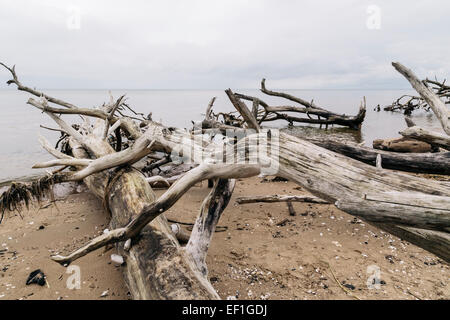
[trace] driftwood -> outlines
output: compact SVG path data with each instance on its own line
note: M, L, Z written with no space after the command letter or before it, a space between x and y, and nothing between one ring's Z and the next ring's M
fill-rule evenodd
M410 115L415 110L422 109L428 112L431 108L426 99L421 96L404 94L390 104L382 108L385 111L403 112L406 115ZM444 100L444 104L450 104L450 86L445 85L445 81L442 82L435 80L426 79L422 81L426 86L431 88L437 97ZM380 111L379 104L376 110Z
M325 125L327 127L334 124L348 127L354 129L359 129L365 117L366 110L365 105L361 105L358 114L354 116L350 116L343 114L338 114L327 110L318 106L312 102L308 102L302 99L286 93L268 90L265 85L265 78L261 83L261 91L265 94L283 98L300 105L293 105L271 106L259 98L238 93L233 93L230 89L226 90L228 97L242 117L221 113L215 116L211 109L214 100L211 101L206 112L207 116L202 123L203 128L212 128L226 130L235 127L242 127L246 125L249 128L254 129L263 122L268 122L278 120L282 120L286 121L290 124L299 123L305 123ZM252 111L247 108L242 100L252 101ZM219 115L223 116L224 120L222 123L218 121ZM306 115L306 117L299 117L299 115Z
M436 116L440 122L444 131L448 135L450 135L450 112L448 108L445 104L433 90L424 82L419 80L412 71L399 63L392 62L392 64L396 70L400 73L409 81L412 86L421 96L426 102L433 111ZM446 96L448 97L450 96L450 94Z
M256 196L240 197L236 198L236 203L240 204L244 204L261 202L265 203L284 202L303 202L308 203L325 204L329 204L329 202L313 196L302 196L280 195L271 195L267 196Z
M53 148L43 139L43 147L57 159L38 164L39 167L72 166L76 171L61 171L51 176L50 181L85 181L91 191L103 199L111 215L111 231L93 239L82 247L67 255L52 256L53 260L65 265L107 244L116 243L119 251L126 258L125 277L134 298L183 299L213 299L218 297L208 280L205 259L215 226L228 203L234 188L234 179L263 175L276 175L293 181L323 200L334 204L344 211L433 253L450 262L450 187L448 183L429 180L384 169L386 160L382 160L383 168L370 166L285 133L261 128L257 101L250 111L239 96L227 89L227 95L239 114L224 125L232 127L240 122L239 137L224 137L221 141L211 140L211 135L201 130L192 132L166 127L148 118L140 119L123 115L123 98L94 110L81 108L48 96L24 86L18 81L14 68L8 68L14 78L8 82L17 85L19 89L38 96L40 100L29 99L29 103L50 116L67 136L71 153L66 154ZM186 248L180 246L162 214L196 183L208 179L214 179L214 187L203 203ZM173 161L190 161L193 165L192 169L183 174L163 195L156 199L146 177L131 166L156 151L170 155ZM70 126L57 114L80 114L85 119L80 126ZM129 144L117 149L119 138L112 145L107 138L114 134L123 134ZM264 146L267 152L252 153L253 146ZM206 120L216 123L211 109L209 105ZM87 117L97 118L93 126L89 124ZM14 201L21 201L20 192ZM299 99L284 94L287 99ZM240 155L239 161L235 161L234 155ZM52 107L50 103L63 107ZM223 159L234 159L228 163Z
M373 142L373 148L376 149L396 152L407 153L424 153L433 151L433 147L428 143L407 138L403 137L398 138L380 139L375 139Z
M403 136L408 138L417 140L425 142L431 145L439 147L450 151L450 136L427 130L417 126L413 126L398 132Z
M371 165L376 166L377 161L377 157L379 157L383 168L409 172L419 173L442 174L446 175L450 174L450 152L436 153L399 153L381 150L377 150L359 145L324 139L321 140L309 138L307 140L321 147Z

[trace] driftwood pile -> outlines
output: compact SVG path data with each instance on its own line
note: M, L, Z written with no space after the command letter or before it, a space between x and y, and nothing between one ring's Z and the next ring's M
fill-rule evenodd
M406 115L411 115L414 110L423 109L421 110L430 111L432 108L428 103L426 99L421 96L404 94L390 104L382 108L385 111L402 112ZM424 83L422 84L434 92L436 96L443 100L445 104L450 104L450 86L445 84L446 80L442 81L426 79L420 82ZM378 106L375 110L379 111L382 109Z
M52 118L62 132L64 149L54 148L45 138L40 139L42 146L56 159L34 165L36 168L59 167L47 180L52 181L84 181L91 191L104 201L105 207L111 214L110 231L92 240L74 252L50 257L55 261L65 266L94 250L114 242L125 261L124 276L134 299L219 299L218 295L208 280L205 258L216 226L232 195L236 179L262 175L274 175L291 180L312 193L316 197L291 199L279 195L279 201L309 201L333 203L340 209L437 255L446 261L450 261L450 184L436 181L384 169L389 162L387 156L369 155L356 152L361 160L379 165L371 166L341 154L350 151L318 142L312 143L286 133L264 129L261 123L278 119L294 122L318 123L323 125L336 124L359 129L365 113L364 103L357 115L353 117L332 113L314 104L283 93L267 90L263 79L261 86L262 93L283 97L302 106L270 106L258 98L245 96L228 89L226 93L238 114L213 113L213 99L209 105L201 128L188 131L165 126L137 113L127 114L131 109L121 97L95 109L79 107L23 85L18 79L15 69L2 64L13 76L8 83L38 98L29 98L28 103ZM195 184L208 178L212 183L212 190L203 202L186 246L181 246L163 213ZM416 78L412 72L399 64L394 64L395 68L408 79L439 119L446 134L450 135L449 111L435 93ZM0 202L2 211L29 199L29 190L24 186L12 197ZM164 164L182 163L182 169L171 173L171 181L155 172L164 172ZM61 116L65 114L79 114L84 121L80 124L68 124ZM157 199L151 186L157 182L171 186ZM430 166L439 166L448 173L448 153L442 153L444 157ZM439 137L432 133L432 143L448 147L448 137ZM430 133L423 135L423 129L416 127L414 133L422 140L430 138ZM437 153L431 156L422 158L423 163L436 159ZM305 115L305 117L285 115L287 111ZM232 138L222 133L234 129ZM243 100L252 101L252 109L248 108ZM40 190L34 190L34 196L39 197Z

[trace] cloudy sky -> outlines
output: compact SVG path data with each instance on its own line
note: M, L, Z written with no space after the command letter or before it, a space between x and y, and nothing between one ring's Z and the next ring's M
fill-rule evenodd
M0 0L0 61L15 65L23 80L43 88L136 89L196 89L257 88L262 77L269 78L272 88L311 89L370 89L409 88L408 84L390 65L390 61L399 61L412 68L422 77L431 76L444 77L450 75L450 45L448 33L450 29L450 1L380 1L350 0L332 1L269 0L110 1L60 1ZM6 88L7 73L0 72L0 89Z

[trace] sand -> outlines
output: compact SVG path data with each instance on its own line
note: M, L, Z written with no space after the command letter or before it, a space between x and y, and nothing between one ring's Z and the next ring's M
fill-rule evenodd
M239 196L282 194L302 195L307 193L291 182L262 182L259 177L237 181L233 197L218 225L226 227L225 231L215 233L207 259L210 281L223 299L429 299L450 299L449 266L434 255L377 229L329 205L293 203L297 216L290 216L285 203L237 205L233 199ZM116 249L100 249L78 260L73 264L80 267L81 275L80 289L69 289L66 282L71 276L65 268L50 260L49 255L56 252L67 253L103 231L108 225L108 215L104 211L100 201L88 192L72 195L54 205L40 209L38 205L27 211L21 212L22 218L16 213L10 215L0 226L0 300L7 299L131 299L122 278L121 267L111 262L110 256ZM210 190L204 185L194 187L185 195L165 214L168 218L183 222L194 222L203 198ZM39 268L46 274L48 285L25 285L29 272ZM368 283L379 269L381 284L375 288L368 288ZM158 195L165 191L157 190ZM286 219L284 224L276 225Z

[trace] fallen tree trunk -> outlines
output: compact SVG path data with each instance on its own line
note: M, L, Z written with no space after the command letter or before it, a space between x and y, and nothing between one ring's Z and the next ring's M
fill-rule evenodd
M442 174L446 175L450 174L450 152L440 153L398 153L381 150L375 150L371 148L348 144L331 140L321 140L308 138L307 140L321 147L371 165L376 166L377 156L381 155L381 164L383 168L418 173Z

